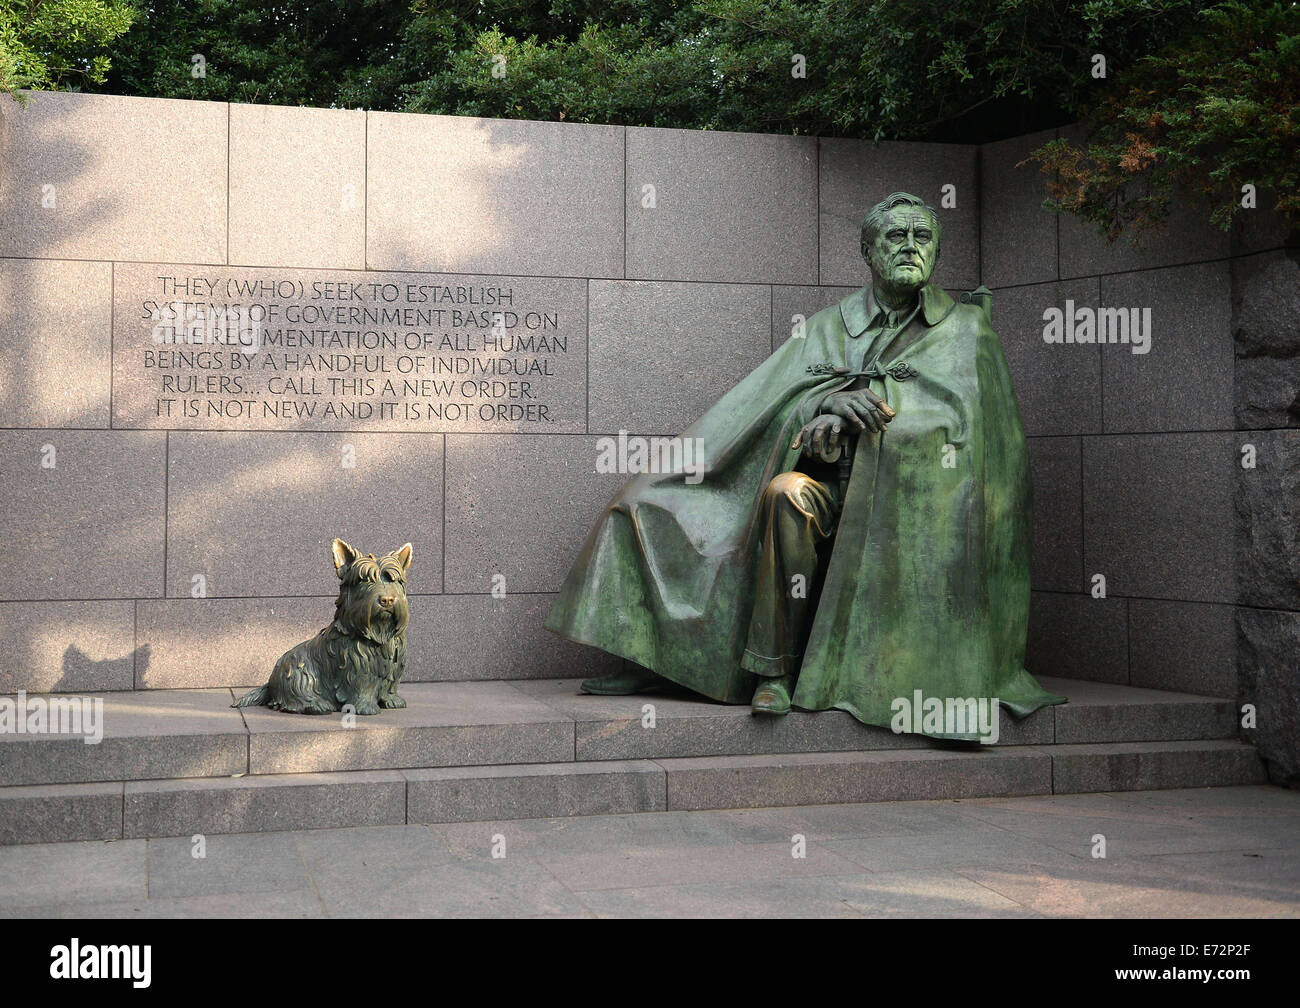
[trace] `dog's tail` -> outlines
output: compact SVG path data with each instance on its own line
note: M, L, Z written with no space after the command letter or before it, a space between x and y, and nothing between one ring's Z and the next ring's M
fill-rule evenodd
M268 697L269 683L249 692L231 706L235 708L239 708L251 706L265 706Z

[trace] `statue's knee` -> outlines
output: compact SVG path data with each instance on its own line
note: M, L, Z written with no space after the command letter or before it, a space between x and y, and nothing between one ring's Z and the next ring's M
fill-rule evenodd
M812 481L806 474L795 472L784 472L773 478L768 485L765 492L765 504L769 507L776 507L791 505L802 510L807 506L805 496Z

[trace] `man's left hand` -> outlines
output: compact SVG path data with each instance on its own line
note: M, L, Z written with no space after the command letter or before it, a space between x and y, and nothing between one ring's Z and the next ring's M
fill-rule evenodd
M802 448L804 454L828 463L837 461L843 449L843 431L844 421L838 416L823 413L807 423L797 434L791 446L792 450Z

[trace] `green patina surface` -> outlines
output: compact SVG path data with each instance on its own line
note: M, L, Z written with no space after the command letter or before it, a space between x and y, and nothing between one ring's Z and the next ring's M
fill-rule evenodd
M593 529L545 623L549 630L625 658L718 701L749 703L759 679L742 667L762 553L757 519L762 492L775 475L810 465L791 442L830 392L868 387L895 410L886 430L858 433L837 531L792 699L795 707L812 710L842 708L866 724L890 726L895 698L996 698L1017 717L1066 699L1044 691L1023 667L1029 608L1032 498L1024 432L1001 345L985 312L927 283L919 289L915 325L887 347L866 337L878 305L869 286L809 318L803 338L791 338L684 433L703 448L704 479L695 485L674 474L639 475L614 497ZM974 738L973 732L924 732L935 736Z

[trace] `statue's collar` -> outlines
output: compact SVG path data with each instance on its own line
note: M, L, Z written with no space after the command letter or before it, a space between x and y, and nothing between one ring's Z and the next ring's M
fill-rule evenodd
M839 303L845 326L850 336L857 337L863 334L883 310L874 299L873 286L867 286L849 295ZM920 292L920 313L928 326L934 326L944 319L956 303L943 289L928 283Z

